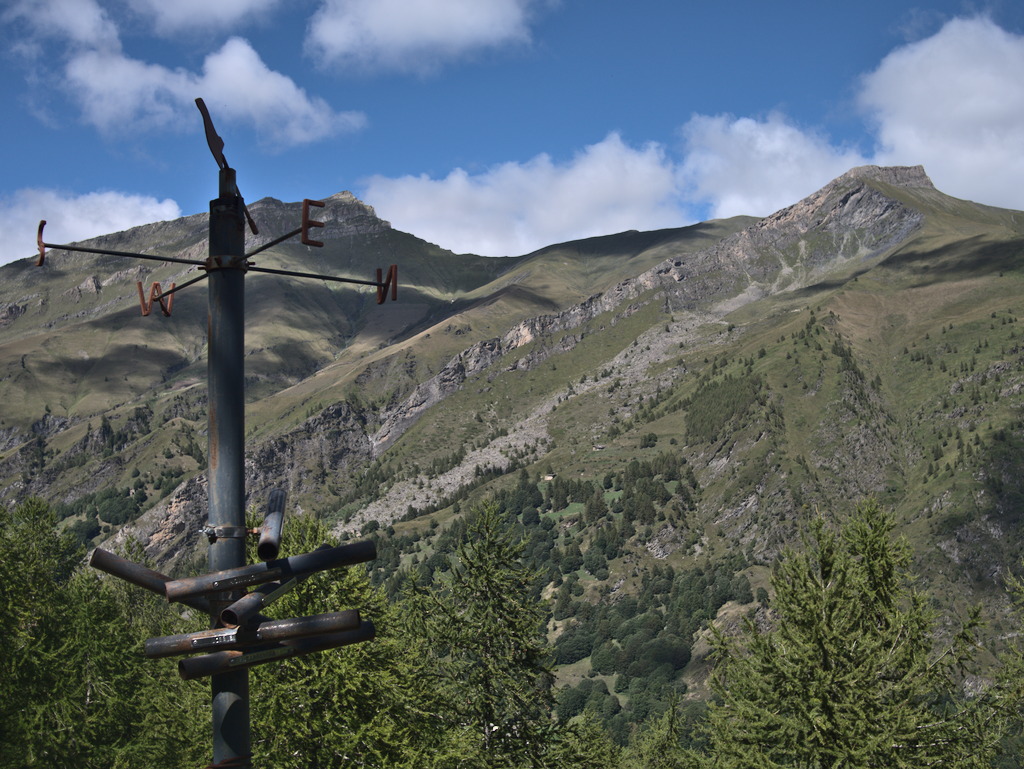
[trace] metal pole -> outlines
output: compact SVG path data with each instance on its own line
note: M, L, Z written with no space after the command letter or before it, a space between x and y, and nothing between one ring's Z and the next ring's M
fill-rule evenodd
M208 595L280 579L286 579L342 566L365 562L376 559L376 547L372 541L362 541L336 547L319 548L312 552L255 564L213 572L195 577L165 582L164 590L168 600L177 601L195 596Z
M238 193L234 169L223 167L219 176L219 197L210 204L208 324L208 443L209 525L211 533L208 561L211 572L245 566L244 446L244 229L245 225L244 204ZM242 669L215 674L211 680L213 740L213 763L248 768L251 751L248 672ZM229 591L210 597L214 610L211 618L214 627L221 608L240 596Z

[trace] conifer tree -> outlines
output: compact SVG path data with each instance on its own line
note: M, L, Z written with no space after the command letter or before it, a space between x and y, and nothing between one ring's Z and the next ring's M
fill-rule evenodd
M433 588L409 599L404 610L417 612L421 636L427 639L427 670L434 670L444 706L437 712L438 728L451 734L474 733L473 747L460 766L514 767L539 766L550 728L551 675L546 666L548 656L542 633L546 612L532 594L533 574L521 563L522 545L508 521L501 518L492 504L471 513L466 530L451 560L451 570L443 576L436 574Z
M623 762L623 769L684 769L692 766L694 758L681 746L683 723L678 703L673 700L668 708L660 717L648 719L643 728L634 732Z
M380 588L371 587L364 568L356 566L316 574L267 609L276 618L307 616L327 612L355 609L375 624L376 636L374 640L254 668L251 675L252 740L254 757L259 763L287 769L328 769L352 766L399 767L437 743L425 718L433 694L423 684L421 662L424 658L422 640L408 634ZM290 554L309 552L324 542L334 543L326 525L311 516L296 516L290 519L282 542Z
M717 665L711 682L719 700L711 704L706 729L710 751L703 764L720 768L863 767L912 768L932 766L967 768L988 766L998 741L999 721L985 696L966 701L957 689L957 674L970 658L973 624L970 620L958 638L944 648L935 649L936 621L923 596L908 585L911 552L905 541L893 539L894 520L873 502L863 503L841 533L834 532L819 518L812 523L803 553L788 552L774 575L773 628L763 632L748 623L742 640L716 635Z
M0 649L0 692L0 767L65 767L79 769L142 766L196 766L208 750L208 733L197 713L208 707L205 692L197 698L176 673L145 659L141 652L145 637L184 631L179 615L150 594L81 566L82 550L66 532L60 532L53 511L42 500L27 500L11 511L0 509Z
M585 710L582 714L573 719L566 725L559 727L557 734L550 741L544 765L553 769L618 769L621 750L610 738L593 711Z

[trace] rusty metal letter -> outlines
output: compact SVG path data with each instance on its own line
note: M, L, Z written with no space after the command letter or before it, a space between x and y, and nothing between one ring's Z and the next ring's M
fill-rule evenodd
M382 269L378 267L376 271L377 287L377 304L383 304L386 300L389 288L390 288L391 300L394 301L397 299L397 264L392 264L388 269L386 277L382 278Z
M313 206L322 208L325 207L325 203L321 201L317 201L304 198L302 206L301 243L308 246L321 247L325 244L320 241L311 240L309 236L309 227L325 227L324 222L309 219L309 207Z
M149 315L151 311L153 302L156 301L160 306L164 316L170 317L172 309L174 296L173 292L176 284L172 283L168 292L164 293L159 282L154 282L151 287L148 299L148 301L141 282L137 282L137 286L139 295L141 310L144 317Z

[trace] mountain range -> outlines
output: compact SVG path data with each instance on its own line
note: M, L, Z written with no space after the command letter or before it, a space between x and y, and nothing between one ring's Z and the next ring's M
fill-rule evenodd
M662 563L684 568L742 555L742 571L754 589L765 585L771 564L812 515L840 516L868 496L895 512L933 594L958 605L984 600L998 635L1007 607L1002 577L1020 565L1024 495L1024 350L1022 346L1024 213L961 201L937 191L921 167L854 167L804 200L764 218L740 217L651 232L629 232L554 245L520 257L492 258L453 253L394 229L348 192L331 196L319 210L321 250L285 241L253 259L261 266L371 280L376 267L398 264L398 298L378 306L367 288L253 272L246 277L246 485L251 507L260 507L275 486L288 490L290 511L322 515L344 535L380 530L395 538L443 531L469 502L522 483L523 472L547 495L558 482L585 482L616 510L616 477L670 457L691 482L659 475L670 499L652 498L653 515L642 519L602 576L582 571L592 600L641 587L645 571ZM140 315L136 282L184 283L192 267L52 250L41 268L30 258L0 268L0 503L43 496L87 544L138 539L154 564L173 573L190 567L204 549L206 393L205 291L201 284L177 293L171 317ZM206 258L208 215L202 214L95 238L88 247L196 259ZM246 244L252 249L298 226L302 205L265 198L248 207L262 234ZM586 553L600 528L570 491L563 508L546 501L540 510ZM430 544L399 551L392 565L411 567L428 556Z

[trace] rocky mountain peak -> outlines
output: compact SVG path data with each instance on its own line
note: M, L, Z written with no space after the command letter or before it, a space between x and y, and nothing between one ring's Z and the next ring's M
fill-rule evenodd
M852 180L877 181L894 186L912 188L926 188L935 189L934 185L921 165L909 166L884 166L867 165L854 167L838 178L836 182Z
M723 241L723 246L750 241L750 250L760 252L766 250L784 251L812 230L829 233L849 244L851 233L855 234L860 254L877 253L903 238L921 222L923 215L890 195L871 186L869 182L878 182L896 187L936 189L922 166L884 166L866 165L851 169L801 200L763 218L745 230ZM828 260L849 251L830 241L812 261ZM805 246L801 252L802 256L809 256Z
M390 223L378 217L373 207L361 201L351 191L341 191L330 196L323 201L326 205L323 213L328 214L320 218L326 222L332 221L340 223L347 222L351 223L355 220L364 219L374 220L379 228L391 228Z
M895 167L861 166L850 170L800 201L765 217L745 230L730 237L714 248L728 256L728 262L745 264L749 274L757 280L773 280L779 265L787 265L783 271L791 276L796 273L814 274L850 259L866 259L882 253L902 241L921 224L924 214L870 184L873 180L894 186L934 188L922 167Z
M373 208L361 201L349 191L341 191L322 200L326 205L322 208L311 208L310 218L324 223L325 227L315 230L314 235L319 240L377 233L391 228L390 223L379 218ZM293 228L301 218L301 202L286 203L271 197L265 197L250 205L249 209L260 228L260 234L247 243L252 246L258 246L276 237L282 232Z

